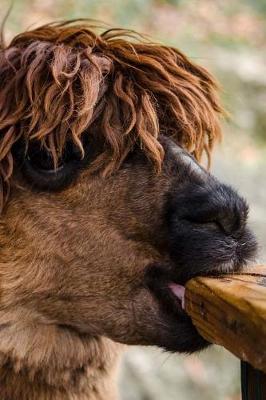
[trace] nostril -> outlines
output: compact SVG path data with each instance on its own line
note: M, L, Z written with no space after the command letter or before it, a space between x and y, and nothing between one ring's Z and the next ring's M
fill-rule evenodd
M222 233L225 235L229 235L236 239L240 237L243 233L245 231L248 214L248 207L246 201L241 197L231 188L223 185L210 191L202 192L189 198L189 203L186 209L180 209L178 218L183 220L185 224L189 224L191 228L195 228L208 230Z
M199 219L197 218L186 217L182 219L194 227L202 228L204 229L224 231L224 229L222 225L219 221L220 220L206 218L206 219L199 218L201 219Z
M235 216L223 216L218 219L217 218L217 223L222 231L226 234L229 235L238 230L237 228L239 224L237 222Z
M247 217L248 213L248 209L246 205L246 203L241 201L239 204L235 204L235 206L230 209L230 208L221 212L217 220L221 228L226 234L237 237L242 233L246 226Z
M242 222L237 214L224 215L218 214L216 217L208 215L197 218L186 217L184 220L194 226L199 228L206 229L214 231L219 231L227 235L231 235L232 236L236 235L241 231L244 226L244 222Z

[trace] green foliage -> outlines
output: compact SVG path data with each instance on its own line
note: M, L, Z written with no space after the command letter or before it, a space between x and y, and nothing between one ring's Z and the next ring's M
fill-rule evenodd
M266 1L264 0L245 0L245 1L250 7L251 8L260 13L266 14Z

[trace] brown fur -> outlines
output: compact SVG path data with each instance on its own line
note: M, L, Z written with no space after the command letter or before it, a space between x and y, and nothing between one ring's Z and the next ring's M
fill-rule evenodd
M19 35L7 46L3 45L0 55L0 184L2 213L0 223L0 400L71 400L111 400L116 398L114 375L122 344L158 345L171 350L176 342L180 351L193 351L203 343L184 316L162 311L161 304L145 283L147 267L154 264L173 265L168 247L169 229L166 223L168 194L185 189L187 181L204 188L210 180L208 195L217 192L216 181L195 163L198 175L184 165L184 159L193 164L192 158L169 139L187 149L199 160L204 150L210 154L214 140L220 133L217 115L222 112L216 98L216 85L208 72L190 61L176 49L150 43L129 31L111 30L97 35L86 22L51 24ZM38 187L43 174L33 177L34 168L25 174L25 166L30 164L28 149L36 142L52 157L55 178L62 160L67 143L75 144L85 159L84 139L88 136L94 153L87 166L80 169L76 177L59 191ZM230 212L229 223L243 204L239 199L232 216L227 200L226 207ZM20 151L23 160L22 165L17 155ZM227 237L225 252L230 247ZM230 202L237 196L230 193ZM188 337L190 345L183 347Z
M0 247L1 251L0 266L1 279L0 336L0 377L7 375L6 380L0 380L0 386L3 400L28 399L112 399L113 386L109 383L106 394L102 385L112 379L111 361L115 363L120 345L115 345L105 337L109 337L116 341L135 344L148 344L162 323L159 317L153 318L153 309L158 310L158 306L142 285L146 265L162 258L154 247L152 234L160 229L163 210L163 195L170 184L167 177L158 179L150 166L137 166L133 169L121 170L114 176L107 178L91 178L88 171L83 172L77 183L58 195L54 193L42 194L31 192L30 188L17 186L0 223ZM91 388L94 384L96 392L105 392L95 397ZM134 198L129 198L128 191L134 191ZM17 372L21 377L21 387L18 382ZM139 210L139 202L147 205Z

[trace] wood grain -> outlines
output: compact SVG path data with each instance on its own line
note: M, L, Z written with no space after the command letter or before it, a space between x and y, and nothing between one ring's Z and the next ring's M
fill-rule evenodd
M201 335L210 342L221 345L241 359L250 363L253 367L266 372L266 266L258 266L248 270L241 274L227 275L218 278L204 277L198 277L191 280L186 284L185 299L185 307L186 311L191 317L194 324Z

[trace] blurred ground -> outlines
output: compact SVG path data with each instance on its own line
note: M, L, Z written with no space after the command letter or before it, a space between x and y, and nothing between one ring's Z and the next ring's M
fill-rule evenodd
M128 352L121 369L121 391L123 400L235 400L240 400L239 391L240 391L239 384L240 381L238 360L221 348L214 346L211 350L205 351L198 355L188 356L182 356L170 355L155 349L147 349L133 348Z
M216 150L213 163L213 172L221 179L232 184L250 203L250 222L259 239L261 247L258 262L266 262L266 111L266 0L190 0L114 0L110 1L96 0L14 0L14 7L7 24L7 40L14 34L31 26L45 23L55 19L85 17L103 20L111 25L135 29L148 34L156 40L173 45L184 51L194 60L210 69L217 77L223 89L222 95L224 104L231 114L230 120L224 123L224 141ZM123 400L239 400L239 362L222 348L214 347L197 356L187 357L167 354L155 349L135 348L130 349L124 360L120 376L120 387ZM0 18L2 18L10 3L6 0L0 0Z

